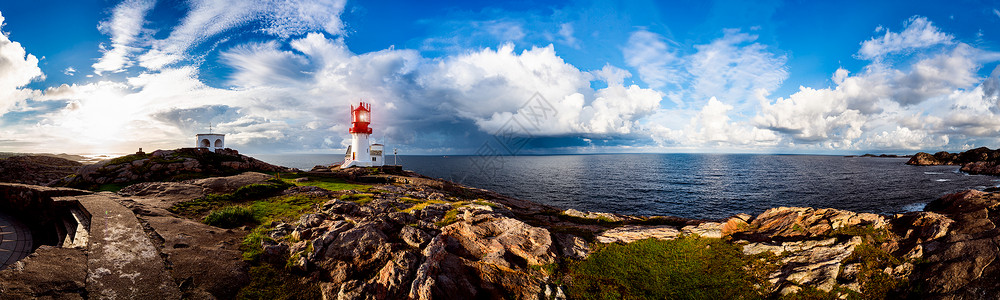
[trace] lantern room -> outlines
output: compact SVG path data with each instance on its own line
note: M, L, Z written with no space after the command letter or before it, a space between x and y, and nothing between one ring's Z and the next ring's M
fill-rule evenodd
M353 134L357 133L364 134L372 134L372 129L368 127L371 121L371 115L370 104L362 102L356 107L352 105L352 126L349 132Z

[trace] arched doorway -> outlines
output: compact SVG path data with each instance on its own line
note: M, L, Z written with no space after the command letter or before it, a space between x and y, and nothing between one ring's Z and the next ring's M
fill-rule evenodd
M207 139L202 139L200 145L205 148L211 147L211 142Z
M223 143L221 139L217 139L214 144L215 147L219 148L223 147Z

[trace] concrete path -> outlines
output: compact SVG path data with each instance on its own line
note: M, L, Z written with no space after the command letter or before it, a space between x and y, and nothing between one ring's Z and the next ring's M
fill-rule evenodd
M55 201L78 200L91 215L88 248L87 291L90 299L181 299L181 292L166 268L156 249L144 232L141 225L132 211L119 204L118 197L110 192L97 194L54 198Z
M32 238L30 230L24 225L10 216L0 213L0 269L3 269L28 255L32 249Z

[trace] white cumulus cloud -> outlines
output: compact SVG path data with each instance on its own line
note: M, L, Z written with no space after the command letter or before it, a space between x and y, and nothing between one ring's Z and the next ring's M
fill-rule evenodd
M914 16L905 22L903 31L899 32L893 32L887 29L884 35L880 37L875 37L861 43L861 47L857 54L861 59L874 60L879 59L889 54L906 52L942 44L951 44L954 38L952 35L942 32L936 27L925 17Z
M35 80L40 79L44 79L44 75L38 66L38 59L33 55L27 53L25 49L19 42L11 41L6 33L1 31L4 24L4 17L0 14L0 116L4 115L17 105L32 95L32 91L21 88Z

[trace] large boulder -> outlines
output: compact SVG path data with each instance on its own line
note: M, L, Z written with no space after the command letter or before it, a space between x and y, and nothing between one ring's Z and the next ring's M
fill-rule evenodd
M630 243L640 240L652 238L656 239L667 240L674 239L682 234L676 227L665 225L653 226L627 225L611 229L605 231L596 236L595 241L602 243Z
M811 286L823 291L830 291L837 286L841 268L845 259L851 255L857 245L861 244L862 240L860 237L854 237L848 240L839 242L835 237L821 240L810 240L776 243L767 242L759 243L751 243L744 246L743 250L745 254L750 255L766 252L782 257L781 262L781 267L769 275L769 280L773 285L774 290L783 295L799 291L801 286ZM853 286L849 283L844 282L848 286Z
M885 228L888 223L884 218L876 214L860 213L828 208L820 209L804 207L781 207L769 209L753 220L750 225L752 232L772 238L801 238L827 235L838 229L846 227L871 225L876 229Z
M915 241L920 243L914 246L904 246L899 250L922 260L917 266L910 280L925 283L927 296L931 298L982 298L986 295L1000 295L1000 286L996 285L996 279L1000 277L1000 268L996 267L996 261L1000 254L1000 235L995 222L1000 214L1000 195L970 190L949 195L929 203L925 209L930 212L914 215L906 215L900 225L908 232L910 242ZM905 224L910 220L913 225ZM904 229L894 229L898 232Z
M424 261L419 267L408 295L412 299L429 299L452 298L458 299L491 298L503 295L518 299L538 298L544 287L544 281L531 266L549 264L555 261L551 236L546 229L531 226L518 220L493 213L478 211L466 211L462 220L442 228L440 233L423 250Z

